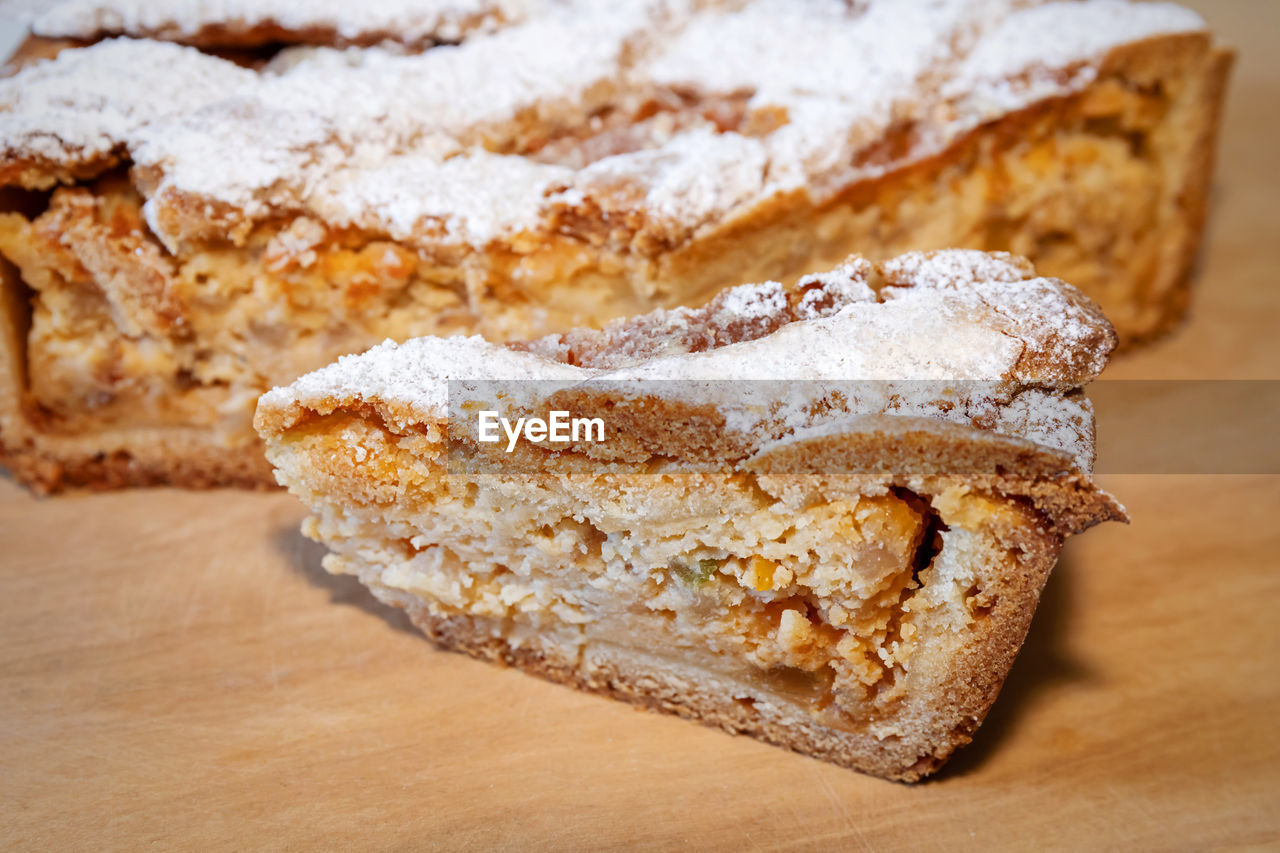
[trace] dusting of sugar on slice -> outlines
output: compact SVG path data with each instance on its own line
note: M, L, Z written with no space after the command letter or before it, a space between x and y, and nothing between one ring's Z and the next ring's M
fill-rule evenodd
M881 297L889 302L924 299L929 292L946 291L954 307L987 317L985 321L1000 333L1023 342L1023 351L1015 372L1022 381L1058 382L1079 374L1097 375L1105 364L1108 354L1091 345L1103 320L1098 308L1069 284L1035 275L1034 268L1025 259L1003 253L987 253L971 250L952 250L943 252L905 254L882 265L883 274L891 285L896 281L910 282L909 286L883 288Z
M838 311L811 320L792 317L782 288L775 283L738 287L706 309L681 309L635 318L576 341L573 334L509 348L487 343L480 338L422 338L399 346L387 343L360 356L351 356L262 397L262 407L348 399L393 402L429 417L443 417L449 379L537 379L578 381L623 400L640 394L717 407L728 431L759 440L780 440L792 433L859 414L886 413L984 425L1070 454L1085 471L1093 458L1088 403L1064 399L1065 392L1085 385L1101 368L1115 342L1108 323L1089 303L1064 319L1055 313L1080 301L1078 293L1061 281L1037 277L1025 262L1011 256L954 250L907 255L879 266L886 285L879 298L854 286ZM1073 329L1077 347L1090 349L1090 357L1027 367L1027 352L1054 357L1062 326ZM758 322L772 314L776 321L765 334L749 334L701 351L689 350L688 342L717 338L716 329ZM873 268L857 257L827 273L811 276L809 286L866 278ZM594 358L599 367L565 364L574 347L593 341L618 350L623 358ZM814 405L828 397L839 406ZM663 336L677 346L661 347Z
M624 16L606 26L590 27L590 22L550 17L454 47L438 48L421 55L403 56L380 49L313 50L276 74L264 74L252 91L171 121L153 123L138 129L133 138L135 162L163 173L156 193L189 193L244 210L252 217L289 210L319 214L335 209L351 220L350 202L365 195L371 203L361 218L370 222L382 213L375 202L385 195L386 168L396 169L395 159L458 148L485 130L488 143L501 142L501 125L529 109L574 111L592 108L591 91L612 79L626 39L636 23ZM491 184L502 177L503 165L495 161L495 175L475 172L472 183L457 188L462 199L472 191L493 193ZM514 211L539 201L542 191L526 181L511 188ZM428 195L418 215L397 206L397 221L432 218L435 195ZM471 228L468 235L480 246L513 225L508 223L492 232ZM580 44L584 47L571 52L545 50L547 44ZM339 199L326 198L327 186L341 186ZM495 74L493 68L519 69L519 75ZM356 185L363 180L370 184L367 193Z
M777 282L769 282L757 285L747 285L731 288L719 296L713 304L712 320L724 323L736 321L751 321L774 315L786 310L787 300L781 284Z
M651 228L671 242L680 242L706 223L719 224L739 206L759 199L764 186L767 161L765 148L759 141L733 133L721 134L703 127L674 135L663 147L611 156L600 160L579 171L562 191L551 199L572 206L584 199L595 199L604 212L623 207L643 210Z
M992 15L1010 4L977 0L897 0L851 6L841 0L760 0L739 11L709 11L697 17L646 69L653 80L661 85L721 94L748 93L759 103L787 103L792 96L810 94L860 104L868 116L880 113L896 100L913 94L922 76L951 53L950 43L959 28L979 14Z
M289 385L271 389L260 398L260 406L282 409L295 404L307 405L328 399L347 399L400 403L425 421L446 417L448 406L448 382L460 380L529 380L582 379L590 372L568 365L555 363L536 355L494 345L478 336L446 338L422 337L399 343L389 340L361 354L342 356L332 364L302 376Z
M837 313L847 305L858 302L876 302L876 295L867 281L875 267L864 258L854 256L828 272L805 275L797 283L796 290L802 294L795 312L800 319L819 319Z

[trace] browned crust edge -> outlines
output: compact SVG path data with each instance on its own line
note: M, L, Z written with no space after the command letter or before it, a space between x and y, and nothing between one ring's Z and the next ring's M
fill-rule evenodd
M1222 114L1225 104L1227 85L1236 60L1236 51L1216 46L1211 52L1205 72L1198 81L1197 114L1201 118L1189 155L1183 181L1175 195L1177 207L1182 211L1180 235L1171 237L1168 244L1168 274L1173 283L1165 300L1160 320L1148 330L1130 333L1121 339L1121 352L1163 337L1186 320L1192 296L1192 283L1203 242L1213 176L1216 165Z
M209 446L197 439L189 442L175 441L159 446L135 442L109 452L70 454L41 450L29 443L17 446L0 443L0 461L18 481L38 494L50 495L77 487L101 491L131 487L172 486L189 489L207 489L225 487L248 489L278 488L270 467L257 446L231 450Z
M958 748L970 742L995 701L1027 633L1041 593L1062 547L1061 537L1030 527L1013 532L1010 544L1021 550L1014 573L1002 572L1000 565L989 565L982 580L996 601L991 611L973 624L963 645L933 669L944 672L941 678L912 693L891 721L901 720L905 734L877 738L866 730L853 732L831 728L815 720L805 725L766 718L760 711L702 686L679 683L661 670L568 660L531 647L515 647L486 630L486 624L467 615L434 613L421 601L403 594L380 597L405 610L414 624L437 646L485 661L511 667L552 682L626 702L643 709L676 715L733 734L741 734L834 764L895 781L916 782L938 771Z
M1176 181L1164 191L1176 213L1170 220L1159 224L1166 234L1158 268L1153 271L1145 289L1160 286L1159 316L1148 324L1133 324L1111 315L1119 337L1119 353L1163 337L1185 320L1213 175L1223 102L1235 52L1212 44L1208 32L1154 36L1112 49L1099 64L1096 82L1078 92L1044 99L979 126L952 142L945 150L892 170L876 178L851 184L820 205L813 206L805 193L798 192L762 204L655 259L665 276L700 281L712 278L697 271L719 267L730 246L748 244L780 223L816 217L834 208L860 209L873 201L887 181L909 182L913 177L943 172L948 165L963 161L987 139L994 139L999 150L1007 150L1038 122L1050 116L1066 116L1090 94L1096 84L1116 78L1144 85L1172 70L1191 87L1179 105L1193 116L1191 134L1194 140L1182 159L1170 164L1177 168ZM773 277L786 278L795 271L779 268ZM716 292L710 289L702 298L708 298ZM1199 64L1188 58L1202 56Z

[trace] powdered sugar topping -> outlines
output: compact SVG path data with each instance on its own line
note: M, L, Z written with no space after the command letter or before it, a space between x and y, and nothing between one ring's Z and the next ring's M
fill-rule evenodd
M520 381L561 379L580 380L590 375L590 371L549 361L535 355L493 345L478 336L446 338L424 337L400 343L388 340L362 354L343 356L330 365L302 376L287 387L275 387L260 398L259 408L284 408L295 403L323 407L327 399L335 402L356 400L398 404L412 416L425 420L440 419L448 408L448 382L471 379Z
M412 54L385 48L293 48L258 72L170 43L123 39L69 52L0 82L0 141L10 162L80 163L116 154L141 168L151 226L171 248L200 229L185 212L213 203L248 222L288 214L382 231L427 248L443 241L481 247L527 230L573 230L564 213L586 205L590 216L606 217L611 237L626 247L670 246L723 224L782 193L805 192L820 200L889 166L859 162L858 154L898 123L916 122L921 138L906 159L927 156L990 115L1081 86L1107 49L1146 36L1203 29L1199 18L1174 6L1104 0L1039 3L1002 0L753 0L735 4L713 0L545 0L512 4L477 0L441 0L414 7L426 18L489 14L505 25L471 32L463 43ZM93 20L97 29L147 30L170 14L177 34L221 16L284 23L310 15L349 37L400 11L399 0L345 6L294 4L288 14L272 5L179 3L163 14L157 0L73 0L45 20ZM641 150L622 150L577 167L532 159L547 139L591 135L594 121L651 103L741 105L740 122L692 121L651 139ZM24 174L26 182L46 186L63 173Z
M786 296L778 285L747 286L728 293L696 321L690 308L660 313L585 335L631 352L613 367L609 358L597 359L604 368L565 365L568 350L558 338L515 349L486 343L479 338L421 338L398 347L389 343L359 356L351 356L264 396L260 406L274 409L348 399L389 402L430 419L445 418L449 379L536 379L584 382L622 397L648 395L719 407L729 430L745 435L778 436L820 423L825 415L815 413L814 398L837 391L845 397L844 414L881 412L975 422L1067 452L1086 470L1093 455L1087 404L1063 394L1088 382L1100 371L1115 342L1108 322L1066 283L1036 276L1023 260L1007 256L954 250L903 256L878 268L886 284L879 297L854 285L850 297L834 314L773 324L773 331L695 352L687 347L699 338L690 321L709 327L755 322L786 312ZM631 329L665 329L675 347L634 348ZM856 257L821 277L852 282L876 270ZM1088 355L1055 362L1062 334ZM848 383L867 382L850 393Z

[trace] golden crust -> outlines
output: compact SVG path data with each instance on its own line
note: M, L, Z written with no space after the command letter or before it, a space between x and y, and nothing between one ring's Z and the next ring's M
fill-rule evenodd
M3 68L3 75L7 76L33 63L54 58L64 50L85 46L86 42L80 40L61 38L51 38L28 35L9 56Z
M1102 74L1117 74L1137 88L1160 89L1174 70L1183 90L1173 110L1177 113L1165 133L1176 138L1167 143L1176 150L1166 157L1165 215L1160 226L1159 261L1148 277L1136 277L1131 296L1145 318L1136 321L1123 317L1116 323L1123 349L1162 337L1185 319L1190 302L1193 273L1203 237L1210 188L1217 156L1218 136L1227 83L1236 60L1236 51L1213 45L1207 37L1186 35L1147 40L1113 50L1102 65Z
M1218 131L1228 81L1236 60L1236 51L1215 47L1203 78L1197 80L1199 120L1192 123L1191 144L1177 194L1178 206L1181 213L1177 235L1172 234L1166 238L1167 271L1162 278L1168 285L1159 319L1147 328L1133 331L1125 342L1127 346L1134 346L1161 337L1186 319L1191 297L1193 276L1203 238L1212 178L1217 157Z
M888 171L881 177L855 183L816 208L803 193L779 196L656 259L666 280L697 282L688 289L702 294L726 285L717 280L726 254L743 246L764 247L777 243L790 249L813 242L803 270L826 267L854 250L876 260L902 251L957 247L1010 251L1028 257L1041 273L1069 280L1101 307L1116 329L1122 350L1162 336L1184 319L1205 216L1226 84L1236 55L1231 50L1215 47L1203 33L1146 39L1111 51L1100 66L1097 81L1077 94L1044 100L976 128L937 154ZM985 157L998 162L988 183L991 203L1017 200L1000 198L1014 169L998 161L1043 141L1052 145L1056 129L1107 118L1114 88L1148 97L1168 98L1171 117L1163 124L1161 145L1143 141L1144 148L1160 148L1158 220L1146 222L1124 213L1124 200L1113 193L1100 196L1107 231L1092 242L1112 244L1120 233L1143 244L1130 250L1132 257L1116 254L1105 257L1091 248L1074 256L1058 256L1044 249L1064 234L1071 241L1081 241L1096 210L1076 212L1074 221L1028 220L1012 229L994 211L988 220L978 219L940 245L909 233L896 234L892 215L872 233L856 233L868 211L896 213L899 203L926 196L928 186L954 184L974 173L976 162ZM789 264L796 255L780 252L753 277L792 280L799 270ZM890 150L908 145L900 131L885 138L883 146ZM1061 199L1055 199L1043 206L1048 211L1061 206ZM1088 194L1084 187L1073 187L1071 193Z
M282 45L306 45L344 47L361 47L390 43L399 43L410 49L423 49L442 42L427 36L411 41L403 40L403 32L395 28L369 29L353 36L344 36L335 26L314 26L298 27L282 25L271 20L247 25L239 23L208 23L191 32L182 32L172 28L129 33L129 37L144 37L165 40L222 53L233 52L245 52ZM93 39L117 36L123 33L102 29L93 34ZM482 19L478 16L469 25L478 25Z
M586 289L604 267L621 267L636 291L662 290L657 305L699 304L724 288L744 280L792 280L809 270L829 266L855 250L876 260L910 250L958 247L1011 251L1029 257L1043 273L1070 280L1105 310L1125 347L1161 336L1185 317L1194 262L1201 239L1223 97L1234 53L1213 46L1207 35L1196 33L1147 39L1112 50L1099 65L1097 81L1075 94L1045 99L975 128L934 155L891 163L883 175L850 184L818 204L803 190L770 197L681 239L657 239L642 213L621 209L604 214L591 199L560 206L541 238L548 248L566 236L586 250L589 260L572 271ZM1053 151L1058 131L1075 128L1114 141L1134 139L1146 177L1127 176L1131 163L1097 167L1114 170L1108 192L1092 193L1097 178L1084 179L1064 169L1061 175L1029 175L1025 183L1014 184L1023 159L1047 156L1037 146ZM243 235L254 227L234 208L215 200L166 191L155 217L165 230L196 242L228 234ZM983 202L949 200L945 192L965 178L974 178ZM911 148L910 130L894 127L876 147L890 152ZM935 210L939 222L901 223L904 204ZM540 262L538 250L517 252L524 276ZM1126 195L1155 196L1149 208L1134 211ZM513 248L499 240L484 252L496 259ZM1155 125L1140 128L1125 123L1160 113ZM1060 214L1071 197L1083 199L1078 207ZM938 233L948 219L958 224L951 233ZM750 247L751 267L743 267L744 247ZM1110 115L1111 107L1131 111L1134 115ZM496 278L502 278L501 264L491 263ZM38 177L40 187L53 184L47 177ZM517 336L532 336L541 330L529 329Z

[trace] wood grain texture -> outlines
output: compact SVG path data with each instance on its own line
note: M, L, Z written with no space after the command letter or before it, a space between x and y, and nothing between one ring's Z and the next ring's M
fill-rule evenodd
M914 788L883 782L763 745L568 690L432 649L400 615L375 604L353 579L328 577L319 567L321 550L295 532L303 511L288 495L152 490L40 500L0 480L0 849L295 849L322 848L653 849L1152 849L1280 847L1280 525L1280 476L1110 475L1103 482L1128 505L1134 523L1101 527L1072 542L1046 590L1026 646L987 724L937 779ZM1231 92L1210 233L1191 321L1171 338L1116 363L1107 376L1123 378L1280 378L1280 293L1274 284L1280 223L1274 150L1280 135L1280 54L1270 42L1280 27L1280 3L1198 3L1242 59Z

